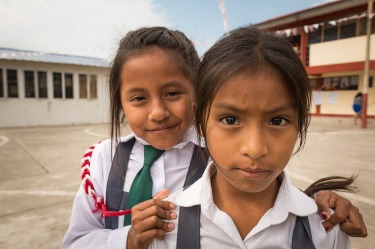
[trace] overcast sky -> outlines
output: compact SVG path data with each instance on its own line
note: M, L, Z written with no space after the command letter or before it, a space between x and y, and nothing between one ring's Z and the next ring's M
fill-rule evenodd
M116 50L119 41L128 31L145 26L154 26L158 25L180 30L194 41L199 52L201 54L217 39L225 32L222 13L219 7L219 0L99 0L0 0L0 47L38 51L98 57L111 60ZM255 23L331 1L329 0L225 0L226 14L226 20L230 29L251 23Z

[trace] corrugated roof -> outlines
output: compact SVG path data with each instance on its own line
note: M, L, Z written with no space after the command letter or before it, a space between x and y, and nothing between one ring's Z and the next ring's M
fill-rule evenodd
M17 49L3 48L0 47L0 59L9 60L29 61L38 62L52 63L65 64L80 65L98 67L109 67L109 62L103 59L99 58L80 56L69 55L49 53L21 50Z

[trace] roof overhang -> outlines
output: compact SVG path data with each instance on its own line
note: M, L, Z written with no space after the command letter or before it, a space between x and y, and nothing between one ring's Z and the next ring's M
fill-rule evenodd
M321 22L327 20L331 20L355 13L367 10L367 6L368 0L343 0L339 1L336 1L314 7L296 12L278 17L255 24L253 25L261 29L268 30L277 30L294 28L300 26L309 25Z

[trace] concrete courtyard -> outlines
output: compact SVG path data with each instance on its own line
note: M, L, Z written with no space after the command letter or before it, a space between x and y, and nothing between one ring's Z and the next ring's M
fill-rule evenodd
M103 125L85 126L38 127L28 128L0 129L0 248L5 249L27 248L50 249L61 248L61 242L69 223L72 203L74 196L80 185L80 163L83 152L92 144L108 137L108 127ZM367 224L368 238L351 238L352 247L358 249L373 249L375 241L375 120L368 120L368 129L362 129L358 126L353 125L353 119L345 118L313 118L305 148L293 157L287 169L296 185L303 188L319 178L332 175L342 175L346 176L359 173L357 181L360 193L346 195L361 211Z

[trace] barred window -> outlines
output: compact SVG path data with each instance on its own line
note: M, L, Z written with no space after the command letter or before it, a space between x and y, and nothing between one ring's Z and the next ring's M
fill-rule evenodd
M25 87L25 97L28 98L35 98L35 85L34 72L32 71L24 71Z
M97 97L97 76L95 75L90 75L90 98L92 99L96 99Z
M69 73L65 73L64 78L65 76L65 98L73 98L73 74Z
M45 72L40 71L37 73L38 81L38 88L39 98L46 98L48 97L47 84L47 73Z
M63 97L62 78L62 73L55 73L54 71L53 76L53 86L54 98L61 98Z
M79 80L80 98L87 98L87 75L81 74L79 76Z
M18 83L17 70L8 69L7 72L7 77L8 95L9 98L18 98Z

